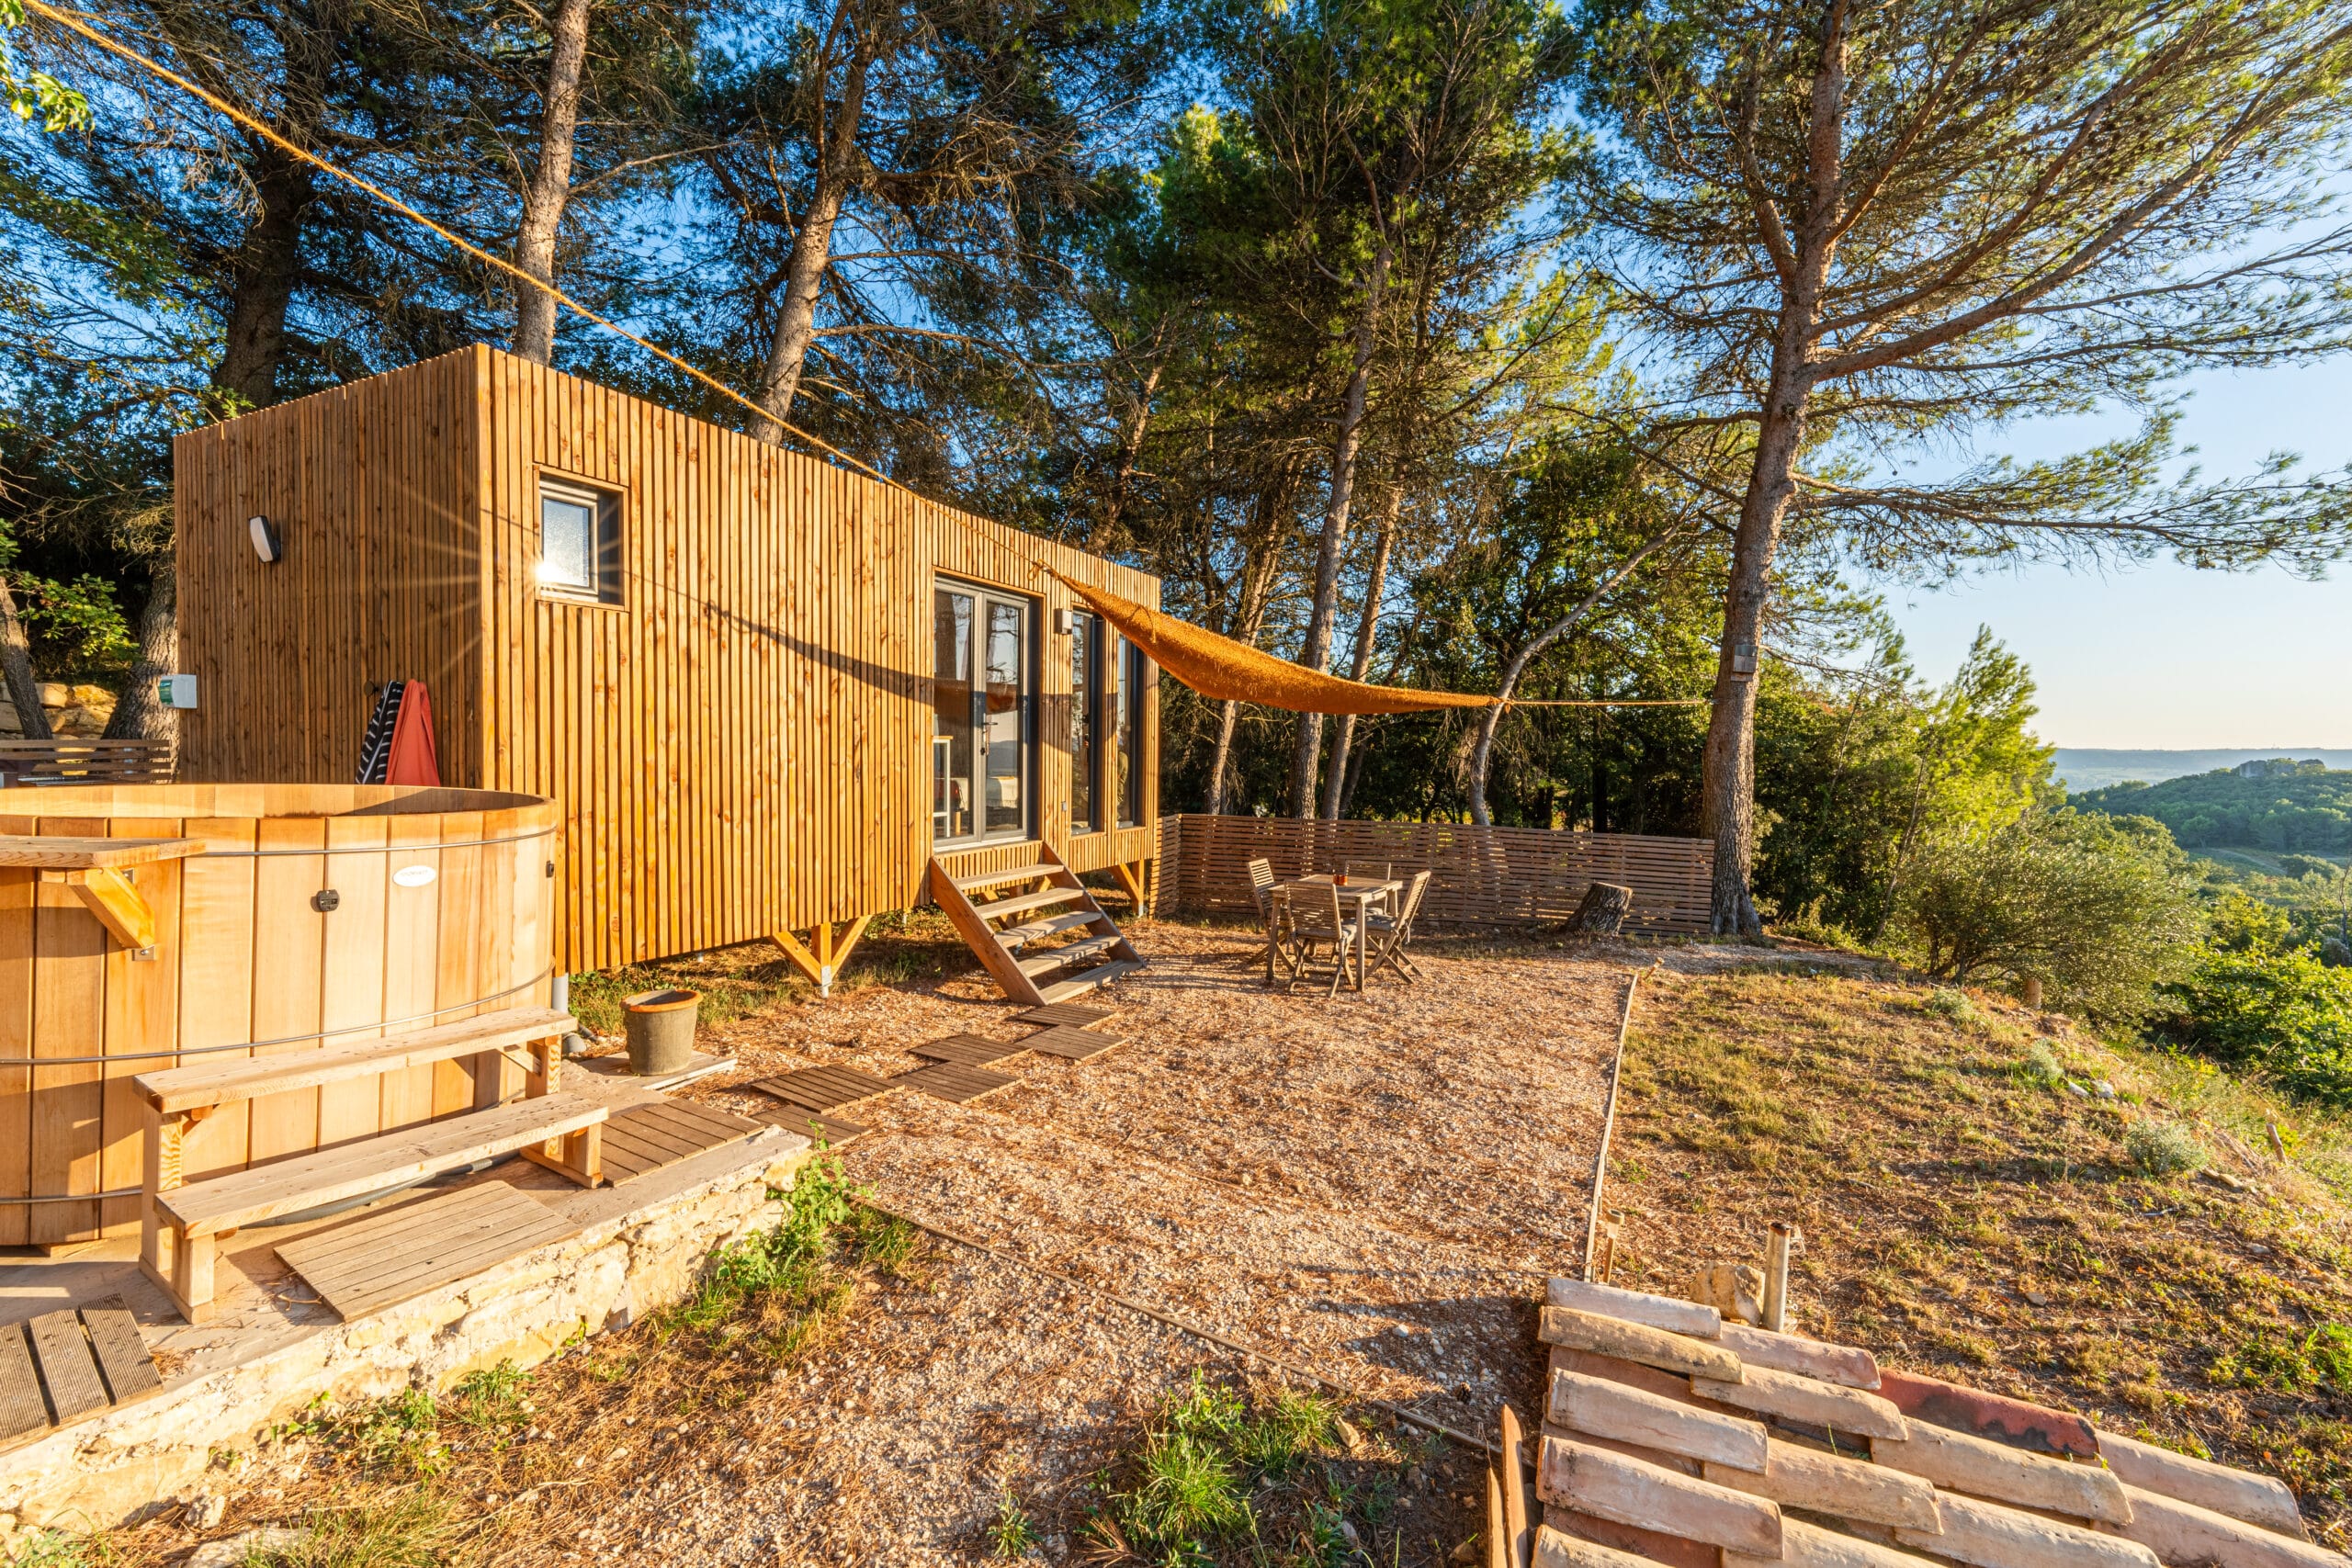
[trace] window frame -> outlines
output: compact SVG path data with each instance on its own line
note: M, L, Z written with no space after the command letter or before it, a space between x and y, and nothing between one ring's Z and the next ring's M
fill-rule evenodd
M533 576L538 596L560 603L584 607L622 608L626 603L622 565L626 502L625 491L582 478L543 468L537 474L535 527L537 531L537 554ZM593 582L585 586L548 581L544 574L546 560L546 503L550 499L587 504L594 509Z

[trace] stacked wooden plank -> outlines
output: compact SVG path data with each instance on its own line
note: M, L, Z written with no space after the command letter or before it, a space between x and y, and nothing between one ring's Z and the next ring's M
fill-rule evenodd
M1937 1562L1975 1568L2352 1568L2352 1561L2309 1542L2292 1495L2279 1483L2100 1431L2077 1416L1929 1378L1881 1371L1870 1352L1725 1322L1712 1305L1556 1278L1550 1281L1539 1335L1549 1348L1549 1378L1532 1482L1543 1513L1517 1541L1509 1518L1498 1520L1490 1562L1555 1568L1928 1568ZM1506 1479L1497 1488L1498 1505L1516 1488Z

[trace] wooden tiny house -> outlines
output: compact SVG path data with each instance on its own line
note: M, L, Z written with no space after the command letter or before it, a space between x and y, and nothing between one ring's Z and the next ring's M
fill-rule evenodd
M945 878L978 878L1058 862L1078 872L1120 867L1138 881L1156 852L1157 673L1042 568L1156 606L1157 579L487 347L477 347L184 434L175 445L181 670L197 676L200 705L181 715L180 777L187 782L351 782L375 695L394 679L428 683L443 783L550 796L562 818L556 958L571 969L604 967L775 935L815 967L831 965L834 925L922 901L934 855Z

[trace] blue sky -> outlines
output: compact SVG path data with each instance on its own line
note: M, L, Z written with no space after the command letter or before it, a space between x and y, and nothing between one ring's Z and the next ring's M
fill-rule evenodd
M1923 677L1947 679L1982 624L2029 662L2041 688L2041 738L2060 746L2091 748L2352 748L2352 563L2315 584L2274 570L2239 575L2194 571L2166 561L2143 567L2088 570L2045 566L1992 571L1936 591L1881 584ZM2352 362L2193 378L2182 436L2210 477L2245 472L2271 450L2293 450L2322 469L2344 466L2352 451ZM2052 454L2097 438L2095 424L2012 433L2008 446L2024 457Z

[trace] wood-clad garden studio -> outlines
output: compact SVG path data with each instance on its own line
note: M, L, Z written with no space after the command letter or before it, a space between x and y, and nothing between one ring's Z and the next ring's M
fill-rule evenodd
M561 811L556 960L571 969L609 966L786 932L808 931L922 901L933 852L957 875L1030 863L1041 840L1079 871L1140 865L1155 857L1158 759L1156 671L1043 569L1157 606L1159 580L481 345L181 435L175 449L182 669L197 677L201 705L182 715L183 780L350 782L377 692L396 679L427 682L443 783L548 795Z

